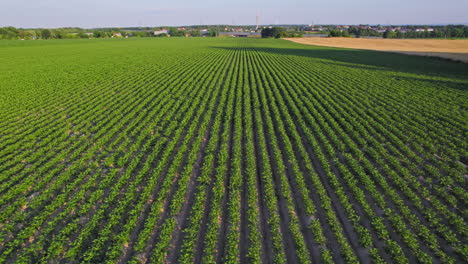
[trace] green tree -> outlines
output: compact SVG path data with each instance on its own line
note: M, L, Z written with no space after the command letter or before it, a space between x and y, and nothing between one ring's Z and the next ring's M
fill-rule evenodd
M79 38L84 38L82 39L87 38L88 38L88 35L84 34L86 33L80 32L78 35Z
M445 37L445 33L442 31L435 31L435 37L438 38L444 38Z
M179 30L175 28L171 28L170 30L169 28L169 35L172 37L184 37L186 33L185 30Z
M19 30L13 27L3 27L5 28L0 28L0 39L16 39L21 36L18 34L20 33Z
M342 36L342 32L338 30L331 30L329 34L329 37L340 37Z
M399 30L396 31L396 36L395 37L399 39L403 38L404 36L404 34Z
M397 36L397 34L393 31L388 29L384 32L383 37L384 38L396 38Z
M218 31L215 29L210 29L209 31L209 35L210 37L214 37L218 36Z
M93 37L97 38L101 38L105 37L105 33L100 31L93 31Z
M52 34L50 30L48 29L44 29L42 30L41 31L41 37L44 39L50 39L52 36Z
M58 30L55 31L55 37L58 39L63 39L67 38L67 34L68 35L66 31L58 29Z
M463 37L464 33L463 29L461 28L453 28L450 33L451 38L452 37L459 38Z
M278 38L287 37L288 34L287 33L285 29L281 27L273 27L271 28L264 28L261 32L262 39L263 38L272 38L270 37Z
M190 36L195 37L200 37L201 35L201 34L200 30L193 30L189 32Z

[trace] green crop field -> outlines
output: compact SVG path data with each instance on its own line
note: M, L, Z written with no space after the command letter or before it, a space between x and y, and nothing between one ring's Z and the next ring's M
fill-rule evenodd
M0 263L464 263L468 258L468 168L468 64L439 59L369 51L307 46L282 40L229 38L178 38L138 39L97 40L0 41Z

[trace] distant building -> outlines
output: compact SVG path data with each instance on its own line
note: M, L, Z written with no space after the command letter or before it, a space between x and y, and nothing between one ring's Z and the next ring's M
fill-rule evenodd
M432 28L426 28L428 29L421 28L417 28L419 29L415 29L414 31L419 32L425 32L425 31L429 32L433 32L435 30Z
M122 37L122 34L120 33L114 33L113 32L112 37Z
M156 36L164 34L169 34L169 30L167 30L163 29L163 30L154 31L153 34Z
M206 36L210 34L209 30L207 29L202 29L201 28L200 33L202 36Z

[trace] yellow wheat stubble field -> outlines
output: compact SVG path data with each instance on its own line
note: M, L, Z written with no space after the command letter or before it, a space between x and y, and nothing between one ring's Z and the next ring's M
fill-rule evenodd
M321 38L315 37L313 38L289 38L288 40L303 44L323 46L359 49L383 51L425 56L433 56L468 62L468 40L466 39L449 40L445 39L376 39L354 38Z

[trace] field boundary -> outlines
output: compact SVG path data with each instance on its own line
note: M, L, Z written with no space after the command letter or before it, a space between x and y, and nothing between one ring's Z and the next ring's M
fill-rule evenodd
M459 62L468 63L468 40L462 39L463 40L420 39L374 39L352 38L286 38L286 40L301 44L319 46L339 48L346 48L360 50L366 50L388 52L410 55L423 56L427 57L440 58Z

